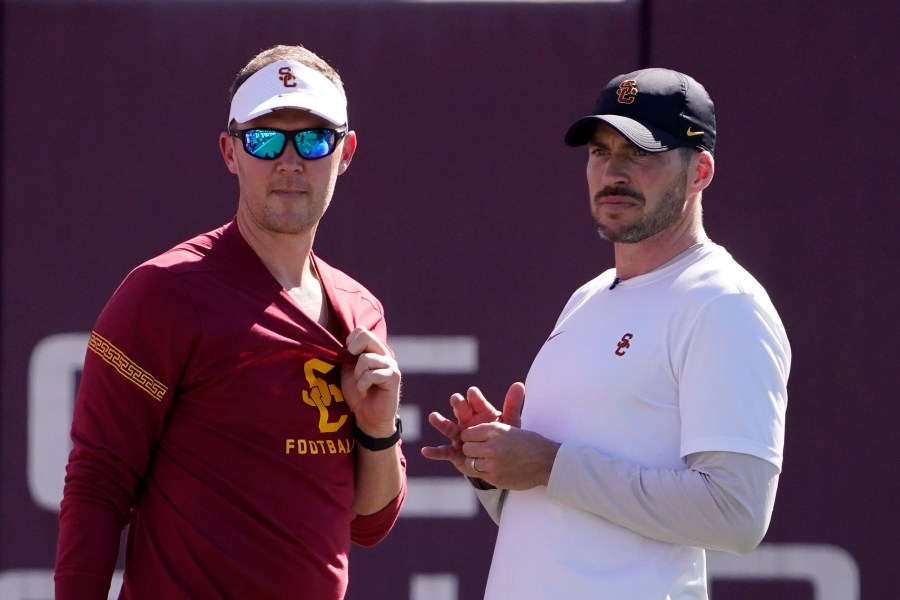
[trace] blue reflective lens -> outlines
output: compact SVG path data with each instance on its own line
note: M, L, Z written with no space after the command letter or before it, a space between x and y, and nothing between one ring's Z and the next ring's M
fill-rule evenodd
M250 129L243 132L244 145L247 152L252 155L258 158L270 160L274 159L281 155L285 146L286 136L279 131L263 129Z
M297 132L295 139L296 147L300 156L306 159L314 159L321 158L328 155L333 151L335 143L335 131L328 129L315 129Z

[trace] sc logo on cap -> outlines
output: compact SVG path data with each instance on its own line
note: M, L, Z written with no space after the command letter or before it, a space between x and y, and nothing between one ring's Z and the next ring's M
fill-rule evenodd
M638 92L637 83L635 79L628 79L620 83L617 92L618 102L624 104L629 104L633 103Z
M284 86L288 88L297 86L296 82L297 78L292 72L291 67L286 66L279 69L279 78L282 82Z

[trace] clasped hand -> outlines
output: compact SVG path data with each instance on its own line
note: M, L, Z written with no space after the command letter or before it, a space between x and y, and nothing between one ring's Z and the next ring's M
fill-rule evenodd
M522 383L516 381L509 389L504 400L502 413L489 403L477 387L469 387L465 398L457 393L449 397L456 424L437 412L431 413L428 418L430 424L450 441L448 445L423 447L421 453L428 459L449 461L464 475L480 479L498 488L523 490L547 484L559 444L531 431L521 429L521 413L526 389Z

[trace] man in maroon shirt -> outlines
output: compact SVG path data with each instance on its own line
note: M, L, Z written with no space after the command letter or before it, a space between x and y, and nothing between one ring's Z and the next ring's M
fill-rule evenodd
M345 93L339 75L317 55L301 47L276 46L255 56L234 80L227 132L220 135L220 149L228 169L237 176L240 190L236 218L223 227L193 238L137 267L127 276L103 310L91 335L72 425L73 450L67 468L55 575L57 600L106 598L119 550L120 531L128 524L122 599L281 598L343 599L350 541L369 547L385 537L395 522L406 493L405 461L400 447L399 394L401 375L387 343L382 304L364 287L312 253L316 228L330 201L337 177L346 171L356 149L356 133L348 128Z

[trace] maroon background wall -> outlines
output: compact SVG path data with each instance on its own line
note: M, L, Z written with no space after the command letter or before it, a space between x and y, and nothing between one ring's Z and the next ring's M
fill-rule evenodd
M687 0L680 2L544 5L321 3L9 3L3 6L2 239L0 430L0 595L15 575L53 569L57 514L37 502L29 472L36 450L29 441L43 425L34 418L35 351L40 342L58 334L87 332L113 289L132 266L185 238L230 220L236 205L236 185L218 157L217 136L227 117L227 88L237 69L261 48L277 43L303 43L337 66L345 80L360 147L349 173L342 177L316 242L317 253L364 281L385 303L392 335L471 336L479 341L476 373L405 376L404 402L422 411L443 410L449 395L475 382L495 398L525 372L571 290L611 264L611 250L593 234L587 209L583 153L561 144L568 123L589 110L600 87L612 76L652 63L689 72L713 94L720 123L716 180L705 196L707 230L766 285L784 320L794 349L784 473L766 544L832 546L853 558L865 599L894 597L892 565L900 534L892 508L899 491L894 424L899 417L896 223L900 217L900 172L895 165L899 10L893 2L869 2L864 9L838 0L816 2ZM391 537L374 551L354 551L350 598L408 598L411 573L456 574L460 599L479 598L487 573L496 529L483 514L473 518L402 518ZM815 587L799 581L721 581L713 584L716 599L817 597ZM422 438L406 443L411 476L451 477L450 468L421 460L417 447L437 440L422 424Z

